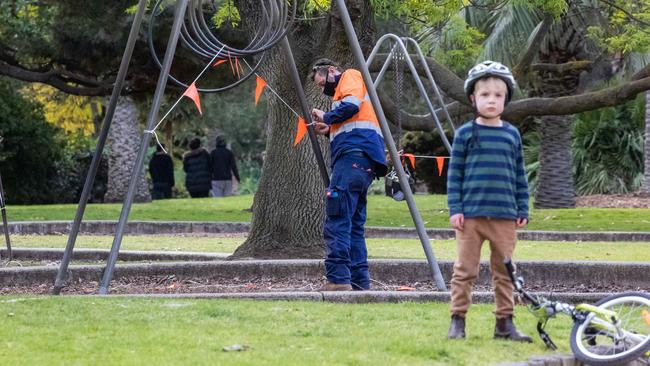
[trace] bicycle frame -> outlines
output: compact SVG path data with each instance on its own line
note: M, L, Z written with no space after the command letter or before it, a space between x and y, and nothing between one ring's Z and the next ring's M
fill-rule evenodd
M639 341L643 340L639 336L629 332L625 332L618 326L619 322L618 316L615 312L592 305L584 303L579 304L575 306L567 303L549 301L543 297L539 296L534 296L523 289L523 277L515 277L515 270L510 259L506 257L505 265L507 269L515 288L524 298L530 302L529 310L535 317L538 321L537 328L540 337L549 348L556 350L557 348L551 338L544 330L547 321L558 313L562 313L568 315L576 322L590 321L594 324L596 329L607 332L612 334L612 338L621 339L626 337Z
M590 322L591 326L599 330L608 332L614 340L619 340L627 338L640 343L644 338L637 334L623 330L619 326L619 322L620 320L615 312L597 307L589 304L580 304L576 306L576 311L584 312L588 314L585 320Z

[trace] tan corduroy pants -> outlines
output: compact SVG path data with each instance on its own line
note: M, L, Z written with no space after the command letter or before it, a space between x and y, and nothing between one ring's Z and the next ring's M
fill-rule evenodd
M502 318L513 315L514 301L513 292L514 288L503 262L505 257L512 257L516 242L516 224L515 220L496 219L480 217L465 219L463 231L456 230L457 250L458 256L454 265L451 283L451 313L464 317L471 304L471 290L479 273L481 248L485 239L489 241L491 253L490 258L490 265L495 296L496 310L496 318Z

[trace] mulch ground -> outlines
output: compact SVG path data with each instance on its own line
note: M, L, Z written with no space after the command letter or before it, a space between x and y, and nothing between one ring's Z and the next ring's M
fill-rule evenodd
M302 280L293 280L289 279L280 281L263 278L244 279L238 278L218 279L186 278L180 279L175 276L145 276L111 281L110 294L176 294L199 293L243 293L266 292L312 292L319 291L325 280L316 279ZM527 290L535 292L571 292L584 293L607 292L617 292L634 289L617 287L612 285L608 286L590 287L585 286L569 287L560 285L546 286L532 286L527 286ZM373 291L437 291L434 281L426 281L411 283L385 283L374 281L371 285ZM0 295L19 295L36 294L40 295L51 294L52 284L39 284L30 286L6 286L0 288ZM96 294L99 286L98 281L83 281L71 283L62 289L62 294L74 294L79 295ZM492 291L489 286L475 286L473 291Z
M650 208L650 195L637 192L633 193L627 194L603 195L598 195L580 196L576 198L576 207L589 208Z

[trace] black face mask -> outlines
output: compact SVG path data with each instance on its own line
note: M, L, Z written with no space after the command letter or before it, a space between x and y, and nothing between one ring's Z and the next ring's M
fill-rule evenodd
M335 89L339 82L341 75L339 74L334 77L335 80L332 82L326 79L323 90L323 94L327 95L328 96L333 97L335 93Z

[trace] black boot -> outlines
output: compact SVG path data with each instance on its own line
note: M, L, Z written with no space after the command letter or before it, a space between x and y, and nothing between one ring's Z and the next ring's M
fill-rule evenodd
M448 333L447 338L450 339L465 339L465 319L459 315L454 314L451 318L451 322Z
M500 339L504 339L521 342L525 342L532 343L532 338L529 336L517 330L512 320L512 316L510 316L501 319L497 318L495 328L494 334L494 338Z

